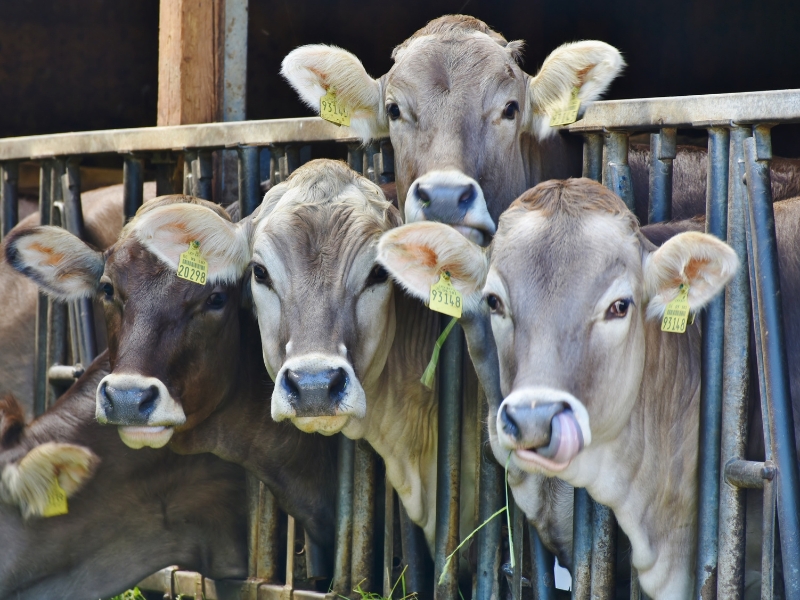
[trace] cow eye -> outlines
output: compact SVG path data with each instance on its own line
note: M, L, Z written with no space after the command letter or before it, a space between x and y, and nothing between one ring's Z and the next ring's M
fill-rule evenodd
M395 103L387 103L386 110L388 115L390 119L394 121L400 118L401 112L399 106Z
M488 294L486 297L486 301L491 313L494 314L502 314L503 308L503 304L500 298L495 294Z
M211 293L206 302L207 307L213 310L217 310L223 308L228 298L227 294L219 292Z
M260 284L272 287L272 282L270 277L266 269L262 266L257 264L253 264L253 275L256 282Z
M627 314L629 307L632 303L632 299L619 299L614 302L609 308L607 312L606 318L609 319L620 318L624 318Z
M108 301L112 300L114 296L114 288L112 284L107 282L101 283L101 289L104 295L104 299Z
M519 111L519 104L515 101L511 101L504 107L502 115L504 119L513 120L516 116Z
M366 287L377 285L384 283L388 280L389 275L385 268L381 264L376 264L370 272L366 281Z

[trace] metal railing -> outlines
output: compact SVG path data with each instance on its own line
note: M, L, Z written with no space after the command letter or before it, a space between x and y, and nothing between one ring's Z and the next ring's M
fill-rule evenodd
M764 488L763 597L772 598L777 515L786 598L800 598L800 496L779 298L775 238L769 182L770 126L800 121L800 90L597 102L568 130L585 138L583 175L601 181L634 208L628 153L630 134L651 132L650 200L647 221L657 222L671 219L672 163L676 155L677 127L708 131L707 231L729 242L749 269L741 271L725 293L704 310L699 474L700 496L695 598L738 598L743 586L744 487ZM279 183L300 165L300 146L322 142L346 143L349 166L381 183L393 180L392 146L385 140L363 147L343 128L312 118L75 133L0 140L2 234L17 224L17 163L26 160L40 161L40 209L42 223L58 224L83 235L78 158L90 154L116 153L124 156L124 220L130 218L142 203L145 162L155 168L158 195L177 192L171 175L180 156L184 163L182 191L211 200L213 151L235 148L239 154L239 214L248 215L260 202L259 148L270 149L270 182ZM454 566L446 575L444 585L425 588L424 540L404 513L389 485L379 480L377 456L362 444L340 437L335 564L331 589L345 595L357 584L388 594L399 570L396 548L401 546L407 586L429 596L456 600L459 594ZM302 589L301 578L311 581L327 573L310 552L296 554L302 534L289 517L287 539L277 539L281 514L265 486L250 476L249 580L206 585L192 575L179 575L181 590L194 586L209 597L270 598L312 598L325 594ZM466 402L477 402L475 390L464 391L463 373L467 359L462 335L451 335L442 350L439 372L439 466L434 575L437 582L446 557L457 545L462 414ZM65 306L40 295L36 321L35 410L41 414L74 373L96 356L90 302ZM612 513L579 489L575 491L572 598L614 598L617 530ZM527 554L523 544L514 545L518 560L509 584L515 598L522 598L524 563L533 566L528 580L536 598L555 599L552 558L516 506L513 513L515 539L531 541ZM744 437L748 389L749 333L753 322L767 453L764 464L744 461ZM501 583L500 522L496 519L477 534L477 572L473 578L474 598L498 597ZM482 522L502 504L502 469L480 451L477 523ZM172 569L148 579L152 588L174 595L178 572ZM641 598L634 569L631 578L631 598ZM478 411L483 448L486 438L482 405ZM379 578L373 573L376 562L383 566Z

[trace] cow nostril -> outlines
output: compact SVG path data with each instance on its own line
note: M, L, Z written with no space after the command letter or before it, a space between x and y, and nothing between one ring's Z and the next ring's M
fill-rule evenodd
M519 437L520 431L518 423L514 420L513 416L509 413L508 406L503 406L500 413L503 429L506 434L515 439Z
M418 184L417 189L417 195L423 205L426 206L430 205L431 201L430 193L422 186Z
M299 399L300 395L299 380L298 374L290 369L287 369L285 372L281 382L282 386L288 395L292 403L296 403Z
M331 377L329 385L329 396L334 403L339 404L343 399L348 382L348 377L343 368L340 367L335 369Z
M159 396L159 392L157 386L150 386L149 388L143 391L141 397L138 408L140 413L145 416L148 416L154 409Z
M465 187L463 191L458 198L458 202L460 205L469 204L473 202L477 196L476 190L474 185L470 184Z
M111 399L108 394L107 383L103 381L100 387L100 393L103 403L103 408L108 412L113 408L113 404Z

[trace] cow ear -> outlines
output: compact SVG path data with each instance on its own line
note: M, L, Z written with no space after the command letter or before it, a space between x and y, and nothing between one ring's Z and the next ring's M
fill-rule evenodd
M320 100L333 86L337 99L350 113L350 127L356 135L364 141L380 137L388 136L388 126L385 119L380 82L369 76L358 58L353 54L335 46L317 44L303 46L289 53L282 62L281 74L296 91L302 100L318 114L320 110Z
M238 225L224 219L207 207L189 203L175 203L156 208L137 217L133 223L132 232L146 248L177 272L181 254L188 251L192 242L199 242L199 254L208 263L207 283L235 283L241 278L250 261L250 254L247 233L250 222L247 218Z
M529 93L530 127L537 139L545 139L556 130L550 126L550 115L554 112L568 107L574 89L577 88L582 111L590 103L596 100L603 94L625 65L623 58L617 49L603 42L588 40L579 42L565 44L554 50L545 60L538 74L529 81Z
M696 232L686 232L671 238L655 251L645 256L644 261L645 292L649 299L647 312L648 318L661 318L668 303L678 296L682 285L689 285L688 302L690 310L696 311L702 308L716 296L732 278L739 266L739 261L732 248L715 237L707 234Z
M104 259L102 253L96 251L79 239L62 228L49 226L40 226L12 232L5 243L5 257L9 265L34 281L47 293L60 300L72 300L94 295L104 269Z
M437 282L442 273L449 272L451 283L463 295L465 311L474 312L480 303L482 290L488 271L488 259L483 249L467 239L452 227L435 222L420 222L395 228L382 235L378 245L378 261L386 267L393 279L402 285L413 296L425 301L429 298L431 286Z

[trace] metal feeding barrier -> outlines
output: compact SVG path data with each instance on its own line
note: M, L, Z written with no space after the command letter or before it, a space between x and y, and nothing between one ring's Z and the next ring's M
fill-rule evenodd
M762 598L800 596L800 494L781 307L770 179L771 126L800 121L800 90L597 102L568 131L584 137L583 175L602 182L635 210L628 154L631 133L650 133L651 161L649 211L639 219L653 223L671 219L672 163L677 153L677 129L702 129L708 133L708 162L706 230L731 244L744 265L723 296L710 303L703 314L698 533L695 598L740 598L744 585L744 488L763 488ZM478 427L481 441L477 453L476 523L482 523L504 504L503 472L486 450L485 408L458 328L443 345L439 369L439 435L435 558L431 574L422 530L412 524L384 479L377 456L365 445L340 436L335 561L331 573L291 518L282 515L267 488L249 476L249 579L237 582L213 582L171 567L147 579L142 586L170 597L180 594L208 598L317 598L332 594L351 595L355 586L389 595L403 568L406 591L419 591L421 597L454 600L459 597L458 561L453 561L438 586L448 556L458 545L463 428ZM347 131L315 118L307 118L76 133L0 140L2 235L16 225L18 165L22 160L40 162L39 206L42 223L60 225L80 236L85 235L81 206L79 160L83 155L116 153L124 156L124 222L142 205L145 162L155 169L157 195L181 192L212 199L214 152L234 148L239 154L239 215L249 215L261 201L260 152L267 147L270 153L269 180L278 184L301 164L302 146L324 143L323 153L345 155L332 141L345 145L348 165L379 183L393 181L393 153L386 139L363 147ZM91 301L63 305L40 294L36 316L35 413L41 414L97 354ZM576 488L574 500L572 599L616 598L618 530L612 512ZM511 515L516 566L507 578L512 596L552 600L566 593L554 589L553 558L515 505ZM476 533L472 598L500 598L503 583L501 519L494 519ZM752 323L766 450L764 463L744 460ZM631 569L630 598L642 598L635 571ZM173 172L183 158L182 189L175 189ZM331 592L314 591L317 579L331 580Z

